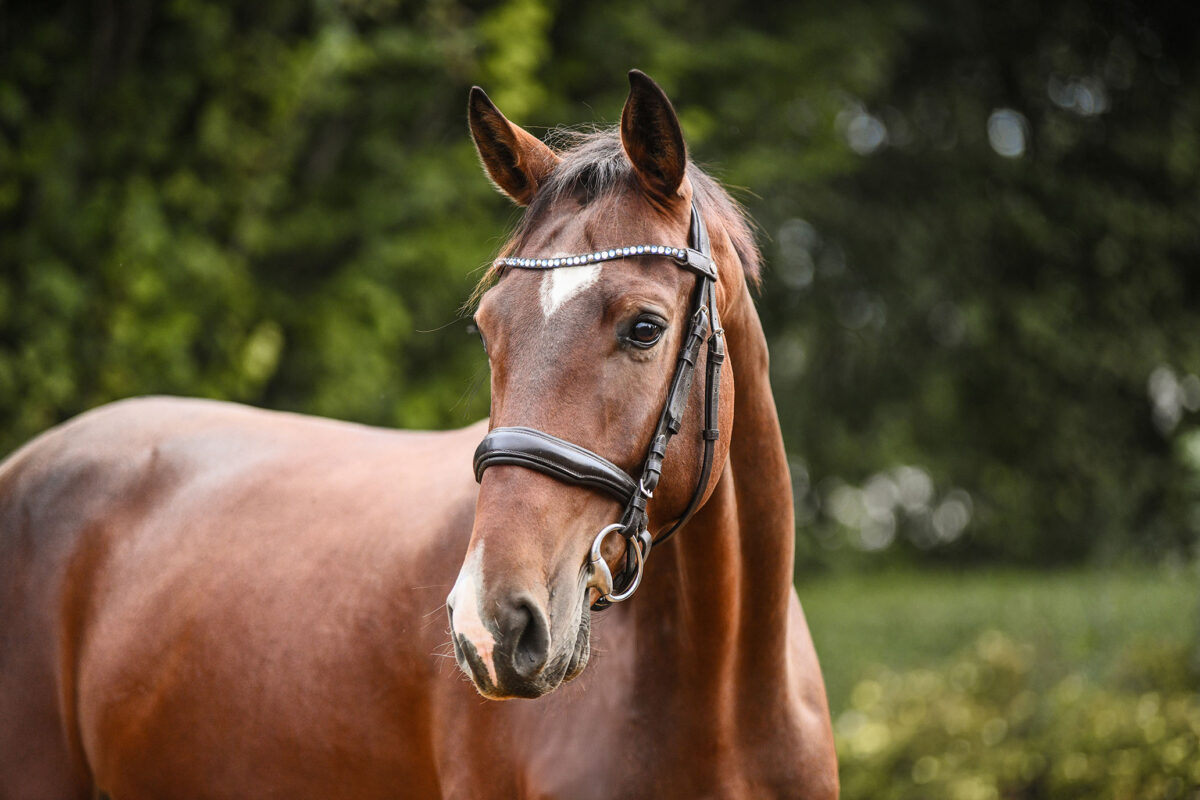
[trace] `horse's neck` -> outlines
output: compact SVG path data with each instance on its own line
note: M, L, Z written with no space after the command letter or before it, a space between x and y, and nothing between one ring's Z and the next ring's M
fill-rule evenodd
M786 667L787 618L793 569L794 529L791 487L776 409L769 385L766 341L747 290L723 318L734 375L735 410L729 459L710 500L662 551L653 553L647 566L651 591L632 602L645 658L701 658L712 681L746 685L737 678L749 671L761 683L782 676Z

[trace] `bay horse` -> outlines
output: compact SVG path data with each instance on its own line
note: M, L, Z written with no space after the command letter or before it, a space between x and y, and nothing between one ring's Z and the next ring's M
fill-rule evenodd
M450 432L399 432L209 401L161 398L127 400L93 410L38 437L0 465L0 799L141 798L834 798L839 791L828 709L816 655L793 585L793 512L787 463L768 377L767 347L751 296L760 261L746 219L718 184L689 162L676 113L658 85L635 70L618 131L585 135L560 152L508 121L478 87L470 93L469 122L484 168L500 190L528 209L486 280L476 314L491 366L491 420ZM597 487L600 472L621 486L641 469L639 522L616 523L624 495ZM669 394L681 412L665 460L651 446ZM477 485L471 456L488 431L517 431L517 446L487 438ZM705 352L688 343L691 316L707 319ZM636 597L599 611L631 589L630 564L641 581ZM674 539L651 545L650 538L686 518ZM676 382L691 352L697 381ZM647 463L656 457L661 480L647 487ZM728 358L718 361L711 344L722 333ZM596 480L568 481L571 463Z

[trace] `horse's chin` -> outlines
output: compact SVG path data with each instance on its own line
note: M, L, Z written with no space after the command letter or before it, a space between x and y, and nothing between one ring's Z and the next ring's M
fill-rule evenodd
M571 681L579 675L585 668L590 657L590 610L585 606L582 612L576 642L563 678L563 682Z

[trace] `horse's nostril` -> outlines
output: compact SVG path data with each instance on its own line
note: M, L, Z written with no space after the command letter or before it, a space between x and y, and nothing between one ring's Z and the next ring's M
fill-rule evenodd
M513 670L522 678L529 679L538 674L548 661L550 642L549 627L544 615L538 607L527 598L521 597L516 599L506 615L505 638L514 642L512 653Z

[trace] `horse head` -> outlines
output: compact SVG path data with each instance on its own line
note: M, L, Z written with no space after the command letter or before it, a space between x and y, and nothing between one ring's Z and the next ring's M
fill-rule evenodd
M541 467L536 451L512 462L502 458L481 474L474 526L464 563L447 601L456 660L484 696L494 698L541 696L582 672L590 654L591 608L611 597L597 572L622 574L654 532L668 528L700 504L720 478L728 453L733 404L732 365L694 351L697 379L677 389L679 365L709 292L707 315L716 316L731 280L743 280L738 251L748 246L722 220L736 217L731 201L711 179L689 163L679 121L663 90L636 70L617 132L578 134L570 147L558 152L505 118L480 89L471 90L469 124L484 168L499 189L527 211L491 272L475 316L491 366L491 427L542 436L561 451L578 446L597 469L642 478L643 538L597 534L632 512L622 495ZM661 469L657 486L645 487L652 442L663 428L664 404L686 408ZM694 248L697 226L711 233L712 274L706 278L702 256ZM719 338L717 319L708 319L706 337ZM706 392L714 379L720 381L720 394ZM691 246L692 268L680 269ZM703 379L710 360L716 376Z

